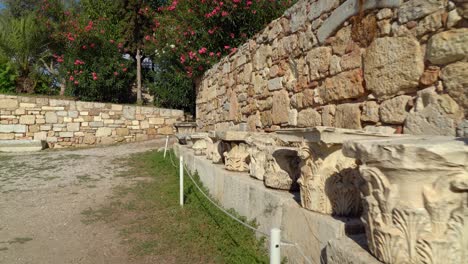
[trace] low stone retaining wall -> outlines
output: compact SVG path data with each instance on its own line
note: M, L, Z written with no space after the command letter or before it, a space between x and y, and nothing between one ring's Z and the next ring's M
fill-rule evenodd
M159 135L174 134L174 123L185 120L183 110L177 110L106 103L86 102L35 97L0 95L0 140L19 140L30 139L46 141L50 148L69 147L76 147L123 142L140 141L154 138Z

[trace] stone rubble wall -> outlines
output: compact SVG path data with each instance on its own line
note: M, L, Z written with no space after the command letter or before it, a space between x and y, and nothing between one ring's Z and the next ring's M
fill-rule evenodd
M29 139L46 141L50 148L73 147L80 147L94 145L138 141L151 139L161 135L173 134L175 132L174 123L185 120L183 110L177 110L106 103L85 102L47 98L0 95L0 140L16 140Z
M326 126L396 133L468 136L467 108L468 104L468 2L460 0L408 0L365 0L361 9L358 0L300 0L296 4L232 54L207 71L198 87L197 100L197 125L201 131L218 130L270 131L288 127L303 127Z

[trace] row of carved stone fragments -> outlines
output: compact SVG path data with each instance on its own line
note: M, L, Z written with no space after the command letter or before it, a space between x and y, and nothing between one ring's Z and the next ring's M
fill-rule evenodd
M288 129L270 133L232 131L200 132L178 137L181 143L190 144L196 155L203 156L215 163L224 165L226 170L247 172L270 188L292 191L300 190L301 203L304 208L319 213L338 216L362 216L368 240L369 249L374 256L384 263L443 263L456 264L467 263L468 253L468 144L467 140L447 137L396 135L387 135L356 130L322 127L306 129Z

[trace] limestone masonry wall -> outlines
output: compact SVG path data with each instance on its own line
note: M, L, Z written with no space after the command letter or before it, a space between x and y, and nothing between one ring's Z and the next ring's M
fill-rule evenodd
M200 130L219 130L232 129L254 131L274 130L285 127L312 127L321 125L345 128L375 130L398 133L450 135L468 136L468 124L466 120L468 101L468 4L461 0L405 0L346 0L301 0L240 48L236 53L224 58L205 74L198 88L197 99L197 122Z
M0 95L0 140L28 139L45 140L51 148L77 146L75 147L145 140L161 135L175 133L173 124L177 121L183 121L184 115L183 110L176 110L105 103L87 102L51 99L47 98Z

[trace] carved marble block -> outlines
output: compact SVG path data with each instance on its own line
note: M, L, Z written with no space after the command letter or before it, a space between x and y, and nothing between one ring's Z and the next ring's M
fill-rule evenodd
M296 191L299 189L298 180L300 176L300 168L299 170L300 159L298 155L298 150L294 148L280 147L270 147L267 156L265 166L265 173L264 182L266 186L272 188L285 190Z
M275 145L275 139L272 137L265 134L257 134L249 137L250 138L245 139L249 146L250 163L249 166L250 176L259 180L264 180L265 175L266 171L267 157L270 151L270 148Z
M196 122L177 122L173 125L176 127L177 133L184 134L190 134L195 133L197 126Z
M234 131L220 131L216 133L217 138L229 145L228 148L221 144L221 147L226 150L223 153L225 168L230 171L247 172L249 171L250 156L248 150L249 148L247 143L244 143L250 135L248 132Z
M301 146L299 151L300 163L300 178L298 182L300 186L301 203L304 208L321 213L340 216L355 216L361 214L362 208L359 187L362 183L356 160L344 156L341 150L342 144L346 139L356 139L382 137L387 137L386 135L356 130L325 127L316 127L309 129L293 129L281 130L277 132L279 139L288 142L300 142Z
M410 137L388 140L362 140L346 142L343 150L346 155L360 160L364 164L359 168L366 184L363 189L364 205L363 219L365 223L369 249L375 257L387 264L425 263L464 264L468 262L468 140L433 136L429 137Z
M207 133L196 133L191 135L190 136L192 143L193 141L192 149L194 150L194 154L198 156L205 155L205 153L207 146L206 137L207 139L208 135Z

